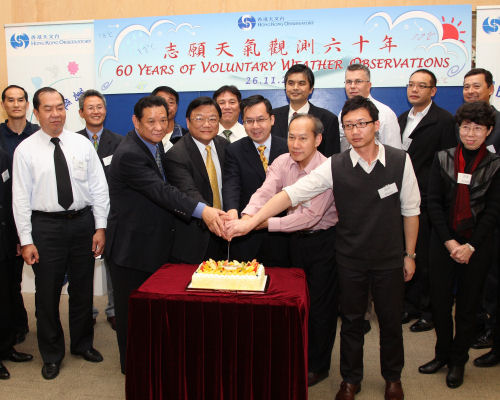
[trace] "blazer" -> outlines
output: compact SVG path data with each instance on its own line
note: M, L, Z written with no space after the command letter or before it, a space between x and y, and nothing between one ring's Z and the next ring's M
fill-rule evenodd
M238 214L245 208L251 197L264 182L266 175L259 155L251 138L245 137L227 146L224 166L222 194L224 210L234 209L238 210ZM271 143L270 154L268 162L269 166L280 155L288 152L287 141L279 136L272 136Z
M166 175L169 182L194 201L213 206L213 196L207 171L203 158L191 135L187 134L178 140L174 146L167 152L166 163ZM188 263L199 263L203 260L208 248L211 233L206 225L200 220L183 221L178 219L176 223L176 236L174 242L173 255L176 260ZM223 169L225 153L225 149L229 142L224 138L217 136L213 139L220 164L222 176L224 174Z
M331 112L323 108L317 107L310 103L309 115L310 114L320 119L324 126L324 131L322 137L322 141L318 149L324 156L329 157L333 154L340 152L340 141L339 124L337 116ZM275 121L271 131L274 136L278 136L287 139L288 133L288 125L289 105L273 109L272 113L275 117Z
M124 137L105 128L104 128L100 138L97 153L105 172L107 178L110 163L108 162L106 166L103 159L113 155L116 149L121 142ZM87 133L86 128L76 132L84 136L90 140L90 139Z
M432 102L432 104L427 114L414 129L410 136L412 141L407 151L411 159L420 190L422 207L426 209L427 191L429 176L435 153L442 150L457 146L457 139L455 133L455 125L454 118L449 112ZM403 135L410 109L399 116L398 120L402 136Z
M492 145L494 146L496 154L500 154L500 111L496 110L495 107L492 106L495 112L495 124L493 129L489 136L487 137L486 142L485 142L487 146Z
M106 257L119 266L150 272L154 272L157 268L171 260L171 250L175 235L174 216L189 221L198 203L164 180L153 155L137 135L135 131L131 131L124 138L114 153L112 162L109 169L108 180L110 199L110 208L106 236ZM159 148L163 166L165 171L166 158L160 142Z
M11 159L9 154L0 147L0 234L0 261L14 258L16 254L17 235L12 210L12 178ZM7 269L1 272L2 277L6 276L2 273L7 271L11 264L0 263L0 269Z

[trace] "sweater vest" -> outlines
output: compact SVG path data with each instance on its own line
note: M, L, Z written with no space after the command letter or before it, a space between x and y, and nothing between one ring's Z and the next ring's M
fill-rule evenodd
M337 226L337 235L336 244L337 258L340 266L344 265L356 268L371 269L380 269L403 268L404 241L403 222L401 213L400 194L404 171L406 156L404 151L385 146L385 153L386 163L385 168L378 160L373 170L368 175L358 163L354 168L348 151L333 155L331 161L333 184L333 192L339 219ZM387 196L381 196L379 189L395 184L397 191Z

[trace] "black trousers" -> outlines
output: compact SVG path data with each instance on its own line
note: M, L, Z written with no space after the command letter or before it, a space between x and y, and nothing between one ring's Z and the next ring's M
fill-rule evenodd
M13 278L13 272L11 268L11 264L12 260L6 258L0 261L0 360L5 356L12 347L14 343L14 324L11 289Z
M132 291L140 287L154 272L143 271L136 269L129 268L117 265L111 257L107 259L111 277L112 283L114 290L116 326L116 331L120 357L121 372L125 374L127 341L128 317L128 304L130 295Z
M430 276L431 290L431 301L436 334L437 338L435 350L436 358L457 365L464 365L468 359L468 350L473 341L475 335L476 313L481 299L481 295L485 279L490 265L493 240L493 236L486 238L472 255L468 264L458 264L450 256L448 251L436 234L432 231L430 248L431 262ZM456 304L455 311L455 336L453 327L452 308L455 299Z
M290 242L290 258L292 266L304 269L306 275L309 292L310 306L308 329L308 369L312 372L320 372L329 370L336 332L338 313L338 282L335 255L335 227L315 232L311 234L296 233L291 235Z
M424 209L419 216L419 229L416 247L416 269L414 277L410 281L405 283L405 293L404 310L410 314L414 314L428 321L432 321L432 314L430 302L429 262L430 219L427 213Z
M363 349L364 341L363 324L369 292L371 291L380 329L380 359L382 376L389 381L399 381L404 363L404 354L401 318L403 308L404 282L403 268L391 269L358 268L338 263L340 311L342 319L340 352L340 370L344 381L355 384L360 383L363 377Z
M86 212L71 219L56 218L42 214L32 214L32 234L34 243L38 250L40 259L39 263L33 265L36 290L35 299L37 323L37 334L39 349L44 363L57 363L63 359L65 352L64 333L61 325L59 311L60 296L65 274L68 277L70 346L71 352L82 352L92 347L93 339L92 307L93 297L94 260L92 252L92 237L95 232L94 218L90 209Z

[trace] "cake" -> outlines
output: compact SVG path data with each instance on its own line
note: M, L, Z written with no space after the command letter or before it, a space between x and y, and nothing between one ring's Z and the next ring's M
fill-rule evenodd
M267 278L265 271L264 266L254 259L250 262L226 261L215 261L212 259L202 262L192 276L190 288L229 290L256 291L264 291Z

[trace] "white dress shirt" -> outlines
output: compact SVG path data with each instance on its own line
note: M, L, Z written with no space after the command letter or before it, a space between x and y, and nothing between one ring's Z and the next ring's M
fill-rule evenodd
M254 144L254 145L259 156L260 158L260 153L258 149L258 147L263 146L261 145L265 146L264 155L266 158L268 162L269 165L270 161L270 151L271 147L272 137L273 136L269 135L265 142L260 144L254 141L251 142Z
M309 112L310 106L309 102L306 102L302 107L297 110L293 110L293 109L290 105L289 107L288 124L289 124L294 114L294 113L301 114L308 114Z
M222 191L221 193L222 185L222 176L221 167L215 144L212 139L209 144L211 151L211 157L214 164L216 170L217 180L219 192L219 196L221 201L222 206ZM204 162L206 167L207 154L206 145L200 142L192 136L194 142L199 150Z
M229 142L232 143L246 136L247 136L246 132L243 125L238 122L236 122L230 129L232 133L229 137ZM219 130L218 135L226 139L226 137L223 133L223 131L227 129L225 128L224 128L222 124L219 124Z
M421 121L427 114L432 104L432 100L425 109L420 112L415 112L414 108L412 107L408 114L407 118L407 122L402 136L402 145L404 150L407 151L411 144L412 140L410 136L414 130Z
M54 161L54 151L55 145L50 141L52 137L40 130L21 142L14 153L13 168L13 212L21 245L33 243L32 236L31 215L33 210L47 212L56 212L65 211L58 201ZM92 206L96 229L106 228L109 209L109 197L108 188L103 168L92 143L80 134L64 130L59 136L61 148L63 152L68 166L73 194L73 202L69 210L80 210L88 206Z
M293 207L316 196L333 187L333 183L331 163L331 157L326 161L314 170L308 175L302 178L294 184L284 188L290 198ZM415 175L409 155L406 153L406 158L400 195L401 211L401 216L414 216L420 214L420 194L417 181ZM375 160L369 164L353 149L350 150L350 157L352 162L353 168L358 164L366 173L370 174L378 161L385 167L386 163L384 146L378 142L378 154Z
M377 108L379 112L380 127L378 133L378 139L380 143L400 149L402 149L402 145L399 125L397 117L393 110L386 105L375 99L370 94L368 98ZM339 117L339 125L340 135L341 151L347 150L350 146L347 140L342 126L342 116L340 112Z

